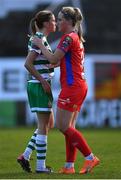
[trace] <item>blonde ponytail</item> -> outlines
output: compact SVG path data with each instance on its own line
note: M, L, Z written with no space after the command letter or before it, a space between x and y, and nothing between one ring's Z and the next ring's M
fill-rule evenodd
M74 8L76 19L76 30L78 34L79 38L82 42L86 42L85 41L83 37L82 24L81 25L83 18L83 16L79 8Z

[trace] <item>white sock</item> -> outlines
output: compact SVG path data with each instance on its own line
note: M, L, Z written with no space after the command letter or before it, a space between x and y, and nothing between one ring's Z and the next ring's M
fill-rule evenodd
M64 167L66 168L70 168L74 167L74 162L66 162Z
M93 160L94 156L92 152L91 154L85 157L86 160Z
M46 161L46 157L47 143L47 135L43 135L37 134L36 139L36 144L37 158L36 170L38 171L42 171L41 170L46 168L45 161Z
M31 149L27 147L24 152L23 155L26 160L30 160L31 154L32 154L32 150Z
M36 144L36 137L38 129L36 129L29 142L23 154L24 158L27 160L29 160L31 156L32 152L35 148Z

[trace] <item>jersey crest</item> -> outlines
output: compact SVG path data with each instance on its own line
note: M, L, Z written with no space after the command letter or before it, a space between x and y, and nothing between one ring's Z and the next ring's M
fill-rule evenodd
M62 43L63 48L68 48L70 45L72 41L72 38L68 36L66 37L65 38Z

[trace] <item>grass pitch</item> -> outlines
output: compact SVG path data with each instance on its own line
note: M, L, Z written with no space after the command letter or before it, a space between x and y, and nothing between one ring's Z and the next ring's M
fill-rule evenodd
M46 164L52 166L54 170L54 173L49 175L45 174L36 174L35 171L36 154L33 152L31 163L33 173L27 173L22 170L16 160L16 159L24 150L29 139L34 131L34 128L24 128L15 128L7 129L9 128L0 129L0 179L121 179L121 129L83 129L82 131L93 151L101 160L101 164L94 169L93 173L84 175L78 175L79 170L83 163L84 159L82 155L78 153L77 159L75 164L76 174L72 175L66 175L58 174L58 169L63 166L65 159L65 155L64 138L62 134L57 130L51 130L49 134L48 143L47 160Z

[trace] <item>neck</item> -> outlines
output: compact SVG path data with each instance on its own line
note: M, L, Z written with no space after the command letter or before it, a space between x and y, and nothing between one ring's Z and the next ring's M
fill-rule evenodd
M47 37L49 33L46 29L42 28L44 29L41 29L37 32L40 32L44 34L44 36L46 36Z
M75 31L75 27L69 27L69 29L68 27L64 33L65 34L71 33L71 32Z

